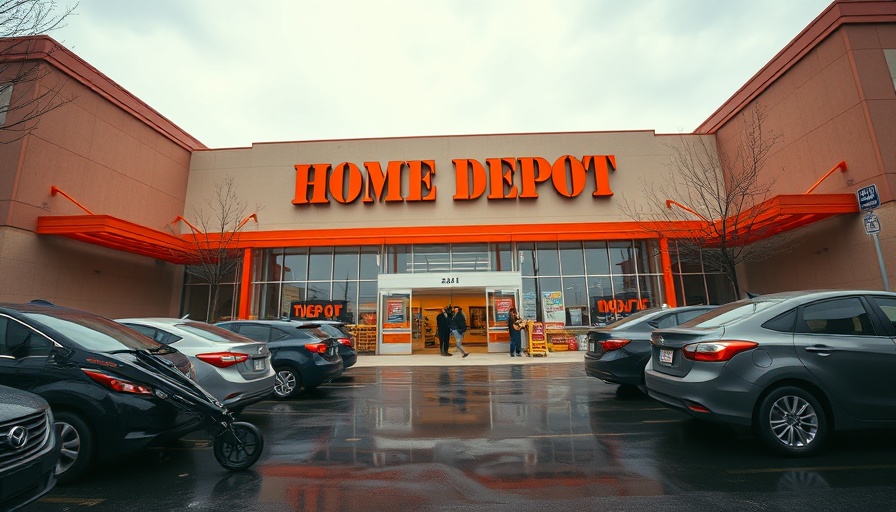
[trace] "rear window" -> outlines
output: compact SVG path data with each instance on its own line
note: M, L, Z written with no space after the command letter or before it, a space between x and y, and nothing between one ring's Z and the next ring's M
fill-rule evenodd
M661 312L668 310L663 308L653 308L649 309L643 310L616 321L606 326L606 328L612 328L616 329L627 326L629 324L639 322L645 319L645 316L648 319Z
M345 338L350 337L344 331L335 325L329 324L320 324L320 329L324 332L331 337L336 338Z
M250 340L233 332L223 328L200 322L185 322L176 326L182 330L189 332L209 341L217 343L244 343L255 340Z
M781 301L765 300L751 300L731 303L705 313L681 325L681 327L711 328L730 324L738 321L779 303Z

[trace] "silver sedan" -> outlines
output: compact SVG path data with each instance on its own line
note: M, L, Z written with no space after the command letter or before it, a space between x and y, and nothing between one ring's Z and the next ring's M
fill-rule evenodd
M239 412L247 406L268 398L272 394L276 378L271 362L271 353L265 344L254 341L222 328L200 321L172 318L128 318L117 321L161 343L172 346L190 358L195 368L197 382L200 386L234 412Z
M651 358L644 372L649 396L700 419L753 427L762 440L771 448L786 455L808 455L818 450L834 429L845 430L896 426L896 294L876 291L805 291L765 295L728 304L677 327L655 330L652 335Z

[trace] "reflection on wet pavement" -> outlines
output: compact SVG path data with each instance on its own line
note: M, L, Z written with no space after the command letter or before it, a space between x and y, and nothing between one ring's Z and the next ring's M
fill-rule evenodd
M248 408L240 418L259 425L267 443L261 461L248 473L228 473L219 468L201 437L186 439L169 449L148 451L135 466L133 460L110 463L106 470L81 484L58 489L28 510L72 510L73 500L101 500L89 510L164 510L310 510L345 511L416 510L496 504L514 505L515 510L536 510L538 505L580 498L675 495L697 492L793 492L861 485L894 485L896 444L884 435L874 450L850 445L850 438L808 463L772 457L763 451L749 432L695 422L654 402L636 390L621 389L585 375L581 364L352 368L346 377L292 401L268 401Z

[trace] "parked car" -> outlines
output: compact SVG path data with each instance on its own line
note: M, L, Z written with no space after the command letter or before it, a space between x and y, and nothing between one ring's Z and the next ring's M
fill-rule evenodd
M309 391L340 376L344 368L342 359L338 353L339 342L332 339L315 324L285 320L235 320L214 324L251 339L267 343L271 353L271 359L276 375L276 382L274 386L274 397L280 399L291 398L299 394L302 390Z
M56 484L55 470L60 457L61 446L58 441L52 412L48 403L38 395L5 386L0 386L0 510L14 510L34 501L51 490ZM5 345L6 331L0 333L0 341Z
M128 318L117 321L165 345L172 346L191 359L196 373L196 382L233 412L238 413L248 406L270 397L276 380L271 361L271 354L266 344L254 341L222 328L200 321L172 318Z
M357 353L354 347L354 338L347 330L344 322L325 320L311 320L307 321L297 320L292 321L311 323L319 325L320 329L332 338L336 340L340 343L338 350L340 356L343 360L343 366L346 370L357 362Z
M760 438L772 449L787 455L808 455L820 449L833 429L844 430L896 426L896 293L869 291L802 291L758 296L726 305L677 327L653 331L652 354L645 372L646 384L649 396L700 419L754 427Z
M139 363L136 353L140 351L159 360L169 367L175 366L170 359L182 360L180 371L192 366L186 356L114 321L90 313L44 304L0 304L0 384L32 392L40 396L50 404L59 432L62 454L57 465L56 476L61 483L72 481L85 472L96 459L126 453L177 438L195 430L201 419L185 413L153 390L171 380Z
M593 329L587 335L588 349L584 356L586 374L600 379L606 382L628 386L644 386L644 370L651 353L650 334L654 329L674 326L689 320L715 308L711 305L698 305L673 308L665 307L650 308L621 319L607 326Z

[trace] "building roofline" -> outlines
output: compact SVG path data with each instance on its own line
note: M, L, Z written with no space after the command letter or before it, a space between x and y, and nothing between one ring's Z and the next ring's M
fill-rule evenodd
M881 23L896 23L896 3L892 0L835 0L766 65L699 126L694 130L695 134L713 134L769 87L779 78L830 35L843 26L850 24Z
M0 52L0 61L42 60L143 122L148 126L188 151L207 148L204 144L102 73L49 36L48 35L8 38L0 39L0 44L3 48Z

